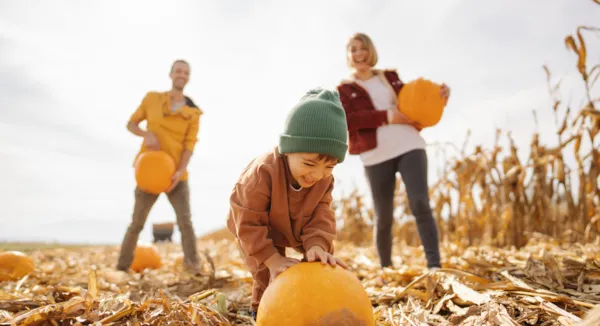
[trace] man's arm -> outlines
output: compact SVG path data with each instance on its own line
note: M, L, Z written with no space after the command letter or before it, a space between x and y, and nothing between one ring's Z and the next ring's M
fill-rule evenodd
M184 141L184 149L192 154L196 144L198 140L199 126L200 122L199 121L202 113L198 108L198 112L194 115L186 133Z
M190 124L187 130L183 143L184 148L181 155L180 160L179 166L177 168L176 172L173 176L171 186L167 189L167 193L171 191L177 185L180 180L181 176L184 174L193 153L197 140L197 136L199 128L199 117L202 113L199 109L194 115Z
M201 111L199 111L196 116L194 116L193 120L188 129L184 141L184 148L178 169L179 171L183 171L186 169L194 150L195 146L197 142L197 135L199 131L199 118L201 114Z
M160 150L160 145L155 135L148 130L144 130L139 127L140 122L147 119L147 109L149 101L150 93L147 93L138 108L131 116L127 124L127 129L133 134L144 138L144 144L148 149L153 150Z
M127 129L135 135L142 137L146 137L149 131L144 130L139 127L139 123L147 119L146 109L149 99L149 94L146 94L142 101L135 112L131 115L129 120L127 124Z
M139 126L139 122L135 122L129 121L127 124L127 129L132 133L135 135L142 137L146 137L147 136L149 132L140 128Z
M177 170L180 171L184 171L187 167L189 162L192 155L192 152L185 148L182 154L179 166Z

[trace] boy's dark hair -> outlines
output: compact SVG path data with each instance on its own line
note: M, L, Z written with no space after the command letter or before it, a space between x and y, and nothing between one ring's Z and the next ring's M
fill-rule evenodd
M173 71L173 67L174 69L175 64L179 63L183 63L189 66L191 65L185 60L183 59L178 59L174 61L171 67L170 73L174 72Z
M339 160L335 157L331 155L325 154L319 154L317 158L317 160L325 160L326 162L337 163L338 163Z

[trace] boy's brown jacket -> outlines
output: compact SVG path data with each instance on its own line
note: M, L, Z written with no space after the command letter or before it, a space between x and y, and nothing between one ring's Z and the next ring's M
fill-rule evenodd
M333 246L332 242L336 233L336 226L334 213L331 206L334 181L333 176L321 180L308 189L300 210L295 216L290 215L288 193L293 191L290 187L290 176L286 161L276 148L271 152L260 156L251 161L242 173L233 189L230 199L230 209L227 220L227 225L229 229L237 238L244 253L255 260L258 266L272 255L278 252L276 247L291 247L303 253L314 245L320 246L327 252L333 254Z

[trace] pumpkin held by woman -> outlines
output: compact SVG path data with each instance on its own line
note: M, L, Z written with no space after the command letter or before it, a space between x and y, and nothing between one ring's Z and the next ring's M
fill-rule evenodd
M143 191L157 195L167 190L171 183L171 179L176 170L176 167L174 159L164 151L148 151L140 154L136 160L135 165L135 176L138 187Z
M374 325L373 310L369 297L357 277L349 271L338 266L334 267L317 262L301 262L287 269L270 283L262 296L257 313L257 325L261 326L282 325L290 326L303 325L353 325L370 326Z
M423 78L422 77L405 84L399 92L397 101L399 110L409 118L414 121L419 123L423 127L430 127L435 125L441 120L447 100L440 95L441 85Z

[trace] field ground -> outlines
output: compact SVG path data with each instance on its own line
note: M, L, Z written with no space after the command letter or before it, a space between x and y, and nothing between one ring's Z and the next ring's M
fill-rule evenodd
M0 242L0 251L4 251L15 250L25 252L30 252L38 250L57 248L69 248L73 249L75 248L94 247L98 247L98 245L67 244L69 245L61 244L56 242L46 243L22 242Z
M361 281L370 297L378 325L582 325L587 312L600 303L600 240L592 244L561 245L541 236L519 250L507 250L483 246L461 249L451 244L443 245L444 268L433 275L423 274L425 260L420 248L397 244L394 248L396 269L378 269L376 255L372 247L357 247L349 243L337 243L338 256L345 260ZM235 243L224 233L216 232L197 241L204 260L206 276L196 277L184 272L176 259L182 255L180 245L164 243L158 245L163 261L162 268L138 273L124 273L113 270L119 250L116 246L64 247L44 245L37 250L31 243L16 248L27 250L38 264L35 273L17 282L0 282L0 325L18 324L59 325L84 325L99 321L104 325L148 325L168 321L185 321L208 325L252 325L247 313L250 295L251 277L243 264ZM15 248L3 243L3 249Z

